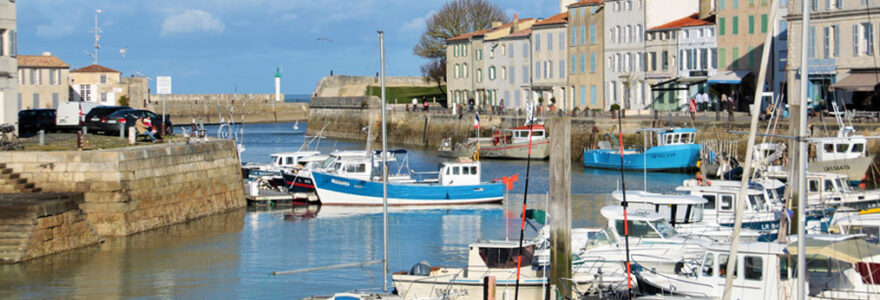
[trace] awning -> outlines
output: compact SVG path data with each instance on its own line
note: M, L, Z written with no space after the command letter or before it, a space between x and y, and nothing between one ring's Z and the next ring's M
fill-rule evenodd
M734 71L719 71L719 73L708 78L707 83L722 84L740 84L743 78L748 75L752 71L744 70L736 70Z
M874 244L871 244L862 239L851 239L840 241L834 241L816 240L812 239L806 241L805 249L806 255L817 255L821 257L826 257L854 264L876 255L880 252L880 247ZM797 243L787 246L787 250L793 255L797 255Z
M872 71L870 72L852 72L846 77L831 86L834 90L861 91L873 91L874 87L880 80L880 72L876 71Z

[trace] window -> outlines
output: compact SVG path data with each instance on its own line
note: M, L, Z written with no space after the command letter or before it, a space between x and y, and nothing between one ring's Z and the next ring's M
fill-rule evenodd
M738 62L740 58L739 53L739 47L733 47L732 50L732 55L731 62ZM737 63L738 66L741 63Z
M595 85L591 85L590 88L590 94L591 104L593 105L597 105L597 88Z
M597 39L596 38L596 25L591 23L589 31L590 37L590 43L591 45L596 44Z
M33 96L33 104L32 108L37 109L35 108L39 108L39 93L34 93Z
M700 69L702 70L706 70L708 69L709 53L708 49L699 49L700 53Z
M579 102L582 106L586 104L586 98L585 93L586 95L585 86L581 85L580 87L579 85Z
M838 9L842 8L842 0L827 0L827 9Z
M461 73L460 66L457 64L455 64L454 67L454 78L459 78L461 77Z
M528 57L530 51L529 49L529 45L525 43L524 43L522 48L523 52L523 57Z
M523 69L523 73L522 71L523 77L523 82L527 83L530 82L530 77L529 79L530 74L529 72L529 68L528 66L524 66Z
M544 69L544 77L547 78L553 79L553 62L551 59L550 61L546 61L544 62L545 66Z
M464 44L460 47L462 47L461 54L463 56L467 56L468 54L468 45L466 44Z
M597 66L596 57L596 53L590 53L590 73L596 73Z
M749 46L748 49L746 56L747 54L747 66L750 68L754 66L754 59L756 52L752 46Z
M52 108L57 108L59 103L59 94L57 93L53 93L52 96L53 105Z
M108 98L107 96L108 96L107 92L101 92L100 94L100 98L101 102L107 102Z
M705 203L704 208L706 210L713 210L715 209L716 199L715 195L702 195L703 198L707 200L707 203Z
M535 62L535 77L536 79L540 79L542 78L541 74L541 63L539 62Z
M508 68L507 78L509 83L514 83L516 78L515 73L515 68L512 66ZM527 73L523 74L526 75L527 75Z
M540 40L541 35L539 34L535 34L535 38L534 47L535 52L539 52L541 47L540 48L541 42L541 38Z
M6 56L8 51L6 51L6 47L7 43L6 42L5 43L7 34L6 35L7 30L3 29L0 29L0 56Z
M476 71L476 78L477 82L482 82L482 71L479 67Z
M667 50L663 50L661 54L661 61L662 69L664 70L668 70L669 66L669 54Z
M748 18L748 32L749 34L753 34L754 32L755 19L754 15L749 15Z
M808 183L808 192L819 192L819 184L818 180L809 180Z
M507 67L502 67L501 76L501 80L506 80L508 77Z
M6 34L8 44L7 48L8 52L8 56L12 57L16 57L17 55L17 34L15 30L8 30L7 35Z
M548 51L553 50L553 36L551 33L547 33L546 35L547 45L547 49Z
M732 33L733 35L737 35L739 31L739 27L738 29L739 23L739 18L738 16L734 16L733 18L732 16ZM737 0L733 0L735 1Z
M56 83L56 73L57 73L60 71L55 69L50 69L49 72L49 84L51 85L55 85Z
M477 55L476 59L478 60L482 60L483 56L483 54L482 49L477 49L476 52L476 57Z
M634 34L636 42L640 42L643 40L643 36L642 25L638 24L640 25L636 25Z
M873 23L862 23L853 25L854 56L859 56L863 55L872 56L873 54Z
M744 256L744 272L746 280L758 280L758 281L762 280L762 276L763 266L762 258L754 256Z
M822 189L826 192L833 192L834 190L834 186L832 181L830 180L824 180L824 189Z
M562 50L564 49L564 32L560 32L558 35L558 37L559 49Z
M846 153L849 147L849 144L837 144L836 147L836 152L839 153Z
M488 70L489 70L489 75L488 73L489 80L495 80L496 78L496 69L494 66L490 66Z
M42 79L42 70L40 69L36 69L35 71L36 83L37 85L41 85L43 84Z
M825 58L831 58L838 57L839 53L839 25L834 25L823 28L824 34L823 46Z
M778 35L780 40L787 40L787 22L784 20L780 20L779 23L779 35Z
M761 33L767 33L768 27L768 17L766 14L762 14L761 17Z
M586 32L585 27L586 26L582 25L580 26L579 27L579 43L580 45L584 45L586 41Z
M720 17L718 22L719 34L721 36L725 35L726 30L725 28L726 20L724 17Z
M35 84L36 76L36 70L32 68L28 69L30 72L29 71L30 78L29 83L30 85L34 85Z
M707 277L713 275L714 261L714 254L712 253L707 253L704 259L704 262L702 268L703 275Z
M779 264L778 268L779 272L779 279L784 280L788 280L789 278L789 261L786 257L780 256L779 258L778 256Z
M739 8L739 0L731 0L732 4L732 8L736 9Z
M571 36L569 41L570 46L575 46L576 44L576 28L572 27L571 30L570 36Z
M724 10L725 8L725 2L727 2L727 0L718 0L717 6L718 4L718 10Z
M854 144L851 150L852 153L861 153L864 149L864 144L858 143L856 144Z
M560 79L565 78L565 63L564 59L563 59L559 61L559 75Z
M468 78L469 74L468 64L463 64L462 67L462 77L464 78Z
M90 90L91 86L89 85L79 85L80 92L80 96L82 101L91 101L91 92Z
M811 58L815 58L816 56L816 48L815 50L816 45L815 28L814 26L810 26L808 33L808 57Z
M570 60L570 64L571 64L570 68L570 72L573 73L577 72L576 71L576 57L575 55L571 55Z
M731 195L721 195L719 205L721 210L729 211L733 210L734 205L733 200L733 196Z
M717 69L718 68L717 61L718 56L717 49L718 48L713 48L711 52L711 56L712 66L713 69ZM783 69L784 71L784 68Z
M100 83L105 84L107 83L107 75L100 75Z
M656 61L657 57L656 56L656 52L650 52L649 54L648 52L649 58L649 66L650 66L649 70L652 71L656 71L657 69L657 63Z
M718 273L719 277L725 277L726 275L729 257L729 255L727 254L719 254L718 257L719 266L719 270ZM734 260L735 261L734 268L734 278L738 278L738 261Z
M661 238L660 234L652 227L650 225L648 222L636 220L627 220L627 226L629 230L629 237L654 238ZM624 220L615 220L615 228L620 236L624 236Z

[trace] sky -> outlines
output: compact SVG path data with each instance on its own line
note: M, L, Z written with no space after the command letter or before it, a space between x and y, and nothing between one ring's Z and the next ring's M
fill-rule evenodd
M171 75L173 94L239 93L274 93L274 75L277 67L282 68L282 94L311 94L319 80L333 71L335 75L375 76L379 71L379 46L377 30L385 31L386 76L420 76L419 67L427 61L414 55L412 50L425 28L425 20L439 9L445 1L437 0L370 0L352 1L330 0L156 0L144 1L122 0L43 0L39 1L17 1L18 54L37 55L47 51L57 56L75 69L93 64L93 58L86 53L93 52L95 15L96 9L104 10L98 16L98 24L103 32L100 41L99 64L122 72L124 77L139 73L152 78ZM489 0L498 4L510 16L546 18L558 12L559 0ZM123 59L119 51L128 46ZM155 92L155 81L151 79L151 89Z

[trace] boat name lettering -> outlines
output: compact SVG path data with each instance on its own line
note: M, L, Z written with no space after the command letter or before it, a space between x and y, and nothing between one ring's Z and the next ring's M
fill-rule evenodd
M354 185L354 188L363 188L363 186L361 185Z
M851 166L847 165L832 165L830 166L826 166L824 169L824 171L828 172L832 171L836 171L849 170Z
M671 153L662 153L650 154L649 156L652 158L660 158L673 157L677 155L673 152Z
M436 296L443 298L447 298L449 296L468 296L469 294L467 289L451 289L445 290L439 289L434 291Z
M350 183L345 181L335 179L331 179L331 182L335 184L346 186L350 186Z

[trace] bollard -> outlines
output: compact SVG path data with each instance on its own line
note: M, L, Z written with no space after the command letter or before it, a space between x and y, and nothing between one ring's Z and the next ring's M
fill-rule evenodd
M83 135L87 135L88 134L88 130L87 126L83 126L82 129L82 133Z
M125 138L125 124L123 123L119 123L119 130L120 138Z
M137 135L135 132L135 128L130 126L128 135L129 143L129 144L133 145L136 143L136 139Z
M77 149L82 150L83 148L83 132L81 131L77 131Z
M39 137L39 145L45 145L45 130L40 130L38 131Z

